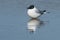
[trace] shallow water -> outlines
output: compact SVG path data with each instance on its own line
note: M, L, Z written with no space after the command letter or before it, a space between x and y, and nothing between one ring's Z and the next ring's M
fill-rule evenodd
M0 40L60 40L60 0L0 0ZM27 9L26 9L30 4L34 4L37 8L42 10L46 9L48 13L49 11L50 13L49 14L47 13L48 14L43 15L37 19L35 19L31 20L30 18L27 14Z

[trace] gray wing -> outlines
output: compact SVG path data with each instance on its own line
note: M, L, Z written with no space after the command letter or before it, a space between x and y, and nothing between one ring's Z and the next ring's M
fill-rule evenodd
M43 11L39 10L38 10L36 12L41 14L45 13Z

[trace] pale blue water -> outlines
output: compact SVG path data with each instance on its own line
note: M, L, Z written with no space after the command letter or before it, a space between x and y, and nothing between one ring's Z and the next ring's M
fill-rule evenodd
M0 0L0 40L60 40L60 0ZM45 9L49 12L51 13L44 15L42 15L39 19L45 22L46 23L42 26L39 27L41 28L37 28L37 29L35 32L31 33L29 31L28 29L27 31L27 24L29 20L29 17L27 15L27 9L26 9L28 5L31 5L29 4L33 4L39 9L44 10ZM46 22L47 21L49 22Z

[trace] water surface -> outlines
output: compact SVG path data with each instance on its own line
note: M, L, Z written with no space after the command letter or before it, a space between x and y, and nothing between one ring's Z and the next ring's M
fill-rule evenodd
M0 40L60 40L60 0L0 0ZM36 20L34 21L37 21L37 26L39 23L38 22L42 23L42 25L38 25L40 26L38 28L35 24L36 30L33 32L29 31L28 28L28 24L30 20L29 16L27 16L27 8L26 10L27 6L31 5L29 4L34 4L37 8L42 10L46 9L46 10L51 13L44 15L43 15L38 19L41 21Z

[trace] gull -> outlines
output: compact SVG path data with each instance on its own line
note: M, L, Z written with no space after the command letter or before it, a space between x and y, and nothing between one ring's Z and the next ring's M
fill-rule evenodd
M27 9L27 14L32 18L37 18L46 13L46 10L40 11L42 10L37 9L34 5L30 5Z

